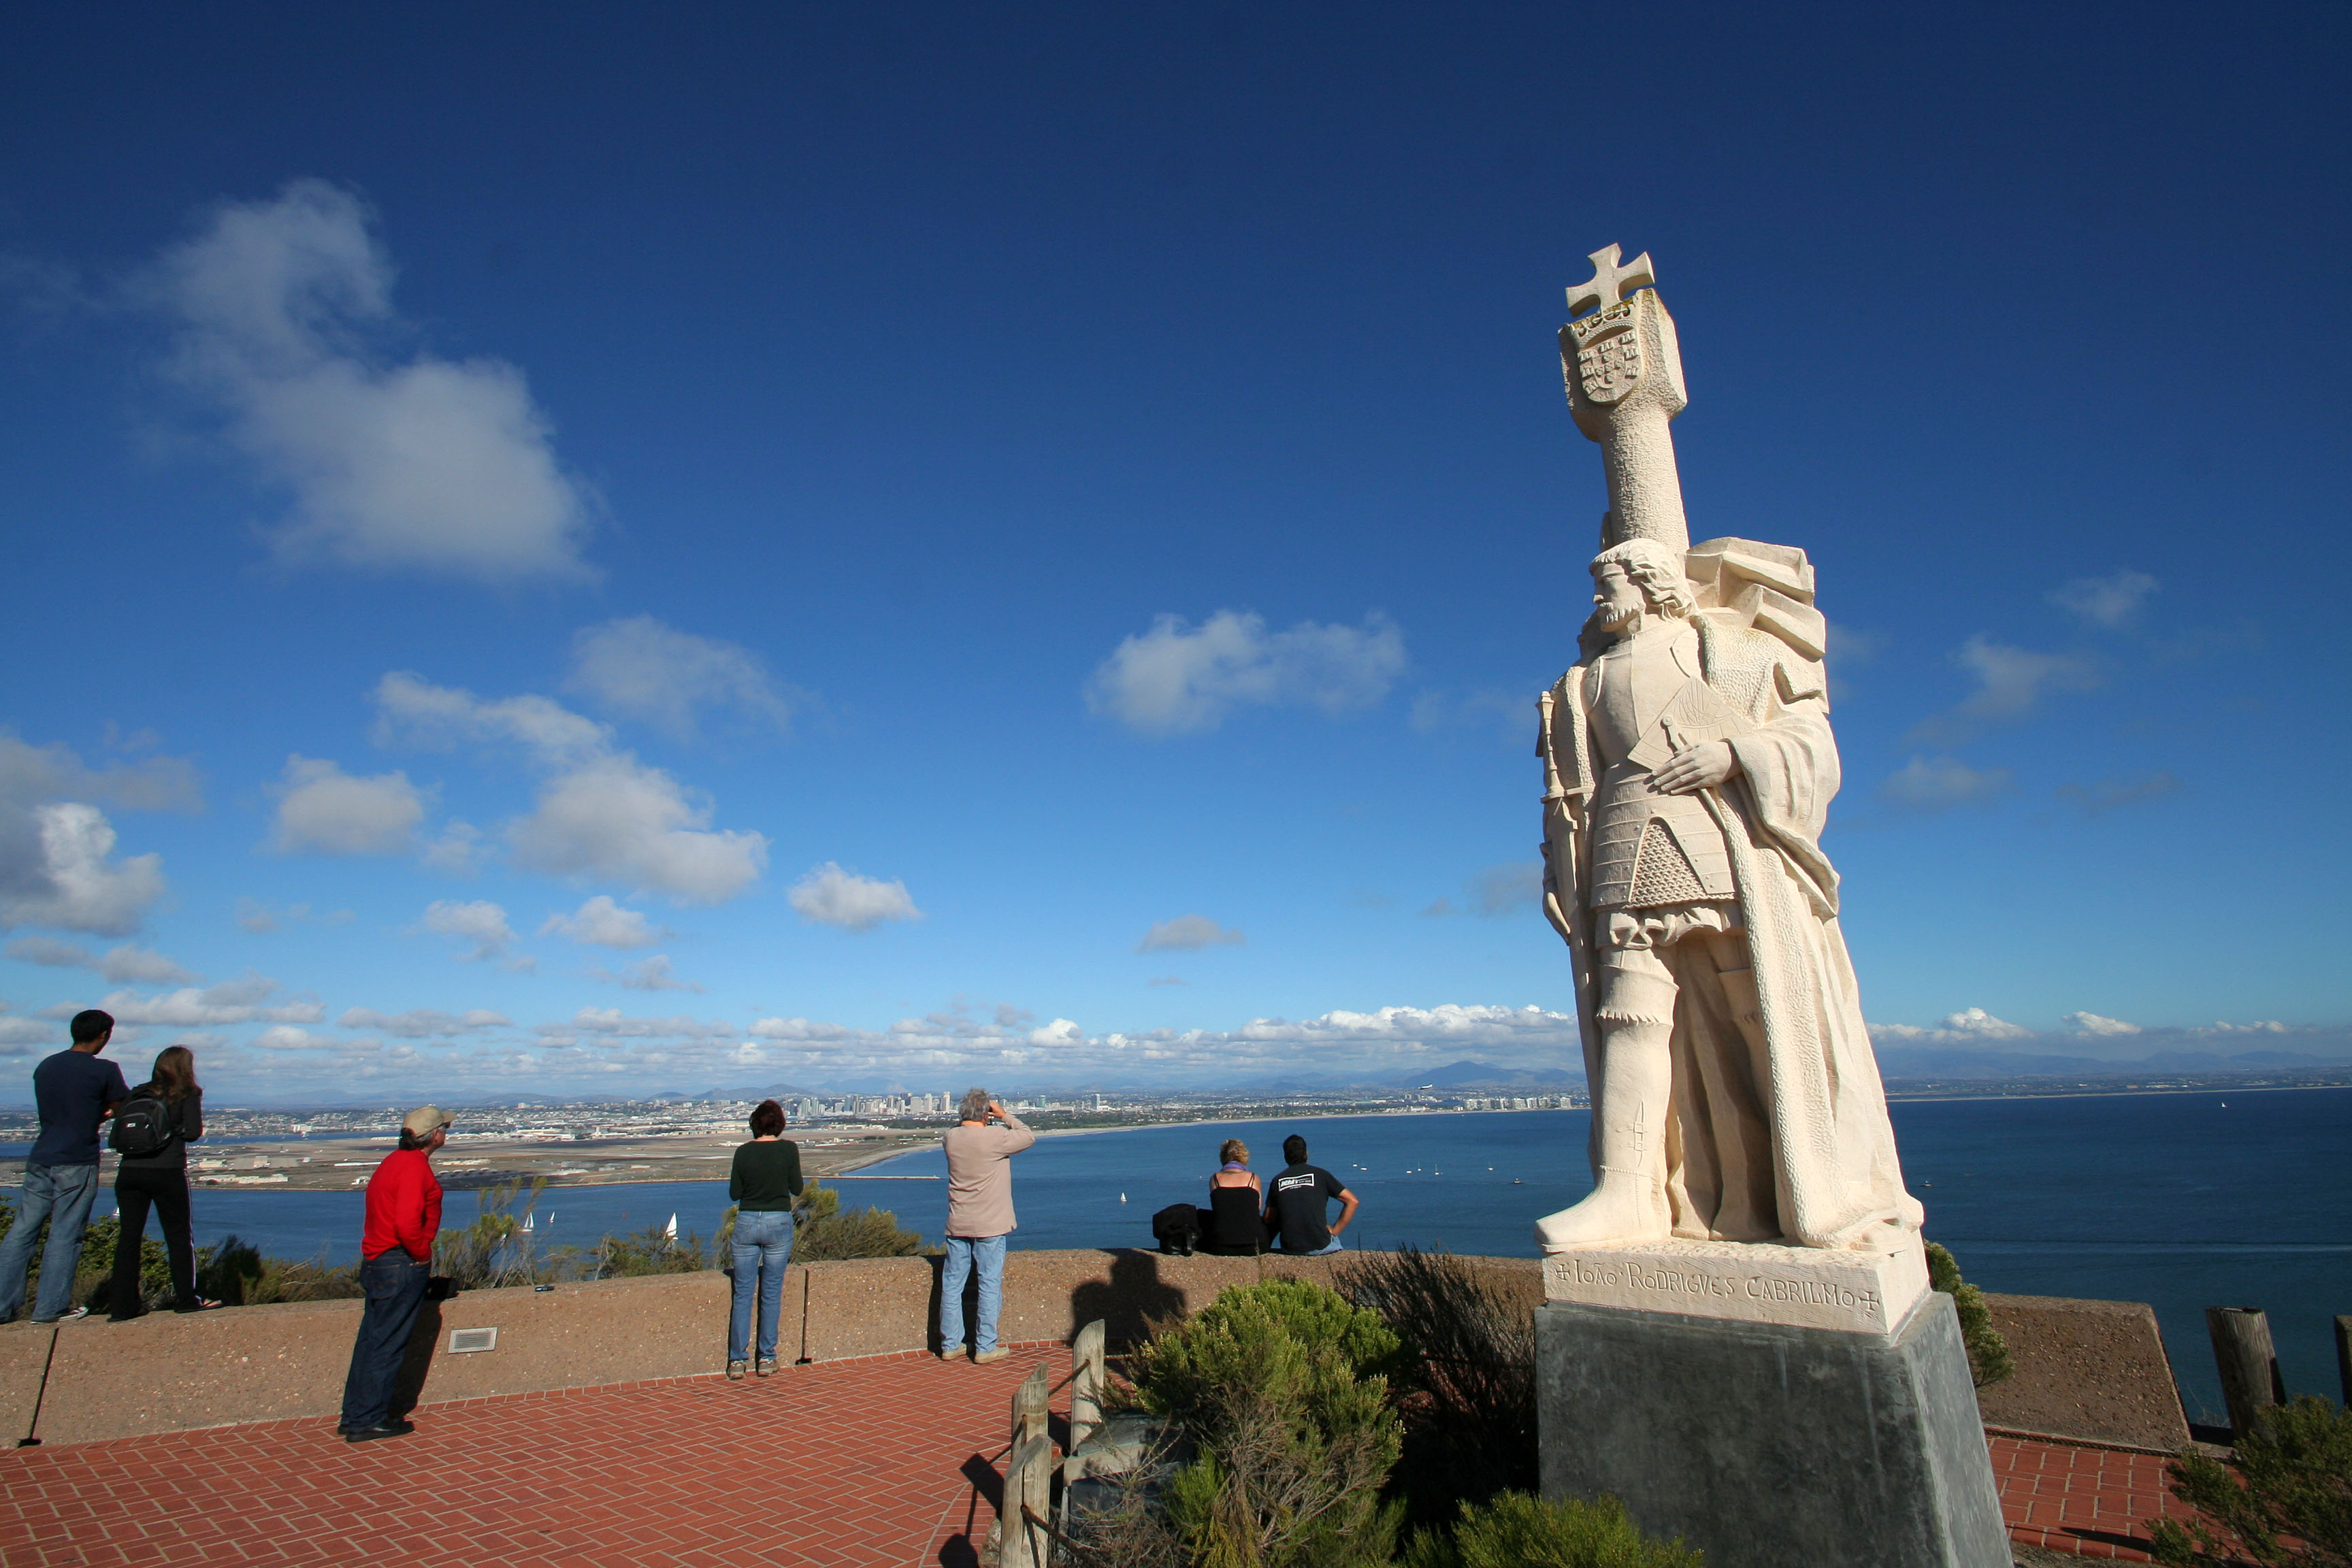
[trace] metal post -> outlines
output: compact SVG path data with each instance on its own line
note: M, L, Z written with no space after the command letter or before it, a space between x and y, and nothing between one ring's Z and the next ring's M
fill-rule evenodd
M2252 1434L2260 1411L2284 1402L2284 1391L2266 1317L2260 1308L2206 1308L2206 1319L2235 1441Z
M2352 1316L2338 1315L2335 1320L2336 1342L2344 1408L2352 1410Z

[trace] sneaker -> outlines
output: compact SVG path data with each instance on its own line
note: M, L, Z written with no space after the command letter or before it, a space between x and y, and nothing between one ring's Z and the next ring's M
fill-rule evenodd
M191 1313L220 1309L226 1304L222 1301L199 1296L194 1300L194 1304L175 1306L173 1310L179 1313Z
M966 1347L960 1343L950 1346L943 1347L940 1352L940 1358L944 1362L951 1362L962 1359L967 1355Z
M731 1381L740 1381L746 1376L750 1363L743 1360L729 1360L726 1369L726 1377Z
M1007 1349L1000 1346L974 1352L971 1356L972 1362L977 1364L983 1364L1004 1359L1012 1352Z
M79 1320L89 1316L89 1310L84 1307L75 1307L57 1318L47 1320L37 1318L30 1321L37 1326L45 1326Z
M403 1419L388 1419L367 1426L339 1429L347 1443L357 1443L407 1435L415 1431L414 1422Z
M774 1356L762 1356L758 1358L755 1368L756 1376L763 1378L777 1374L779 1371L779 1363Z

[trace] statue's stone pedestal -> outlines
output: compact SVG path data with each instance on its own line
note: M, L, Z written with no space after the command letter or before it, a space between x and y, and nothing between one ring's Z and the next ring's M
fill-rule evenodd
M1956 1312L1949 1297L1926 1291L1885 1333L1553 1300L1536 1310L1542 1491L1548 1499L1615 1494L1643 1531L1699 1547L1715 1568L2010 1568L2011 1558Z

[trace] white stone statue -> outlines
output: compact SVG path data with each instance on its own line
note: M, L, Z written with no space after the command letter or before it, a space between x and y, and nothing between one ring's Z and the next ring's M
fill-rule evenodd
M1547 1253L1654 1242L1733 1242L1885 1254L1925 1289L1916 1236L1922 1210L1906 1193L1839 918L1837 876L1818 844L1841 774L1832 731L1812 569L1801 550L1726 537L1689 547L1668 422L1686 403L1672 321L1658 300L1648 256L1622 269L1614 245L1594 255L1595 281L1571 291L1561 356L1576 424L1603 447L1610 498L1580 661L1540 700L1546 912L1570 949L1592 1111L1593 1193L1536 1226ZM1663 1287L1634 1268L1628 1278L1648 1288L1757 1297L1764 1287L1678 1274ZM1562 1262L1554 1294L1596 1275Z

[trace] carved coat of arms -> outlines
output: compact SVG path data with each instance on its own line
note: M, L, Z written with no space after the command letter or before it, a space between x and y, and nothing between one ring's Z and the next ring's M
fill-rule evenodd
M1611 404L1628 395L1641 382L1643 367L1640 339L1631 301L1596 312L1587 319L1570 323L1578 342L1576 361L1581 388L1587 399L1597 404Z

